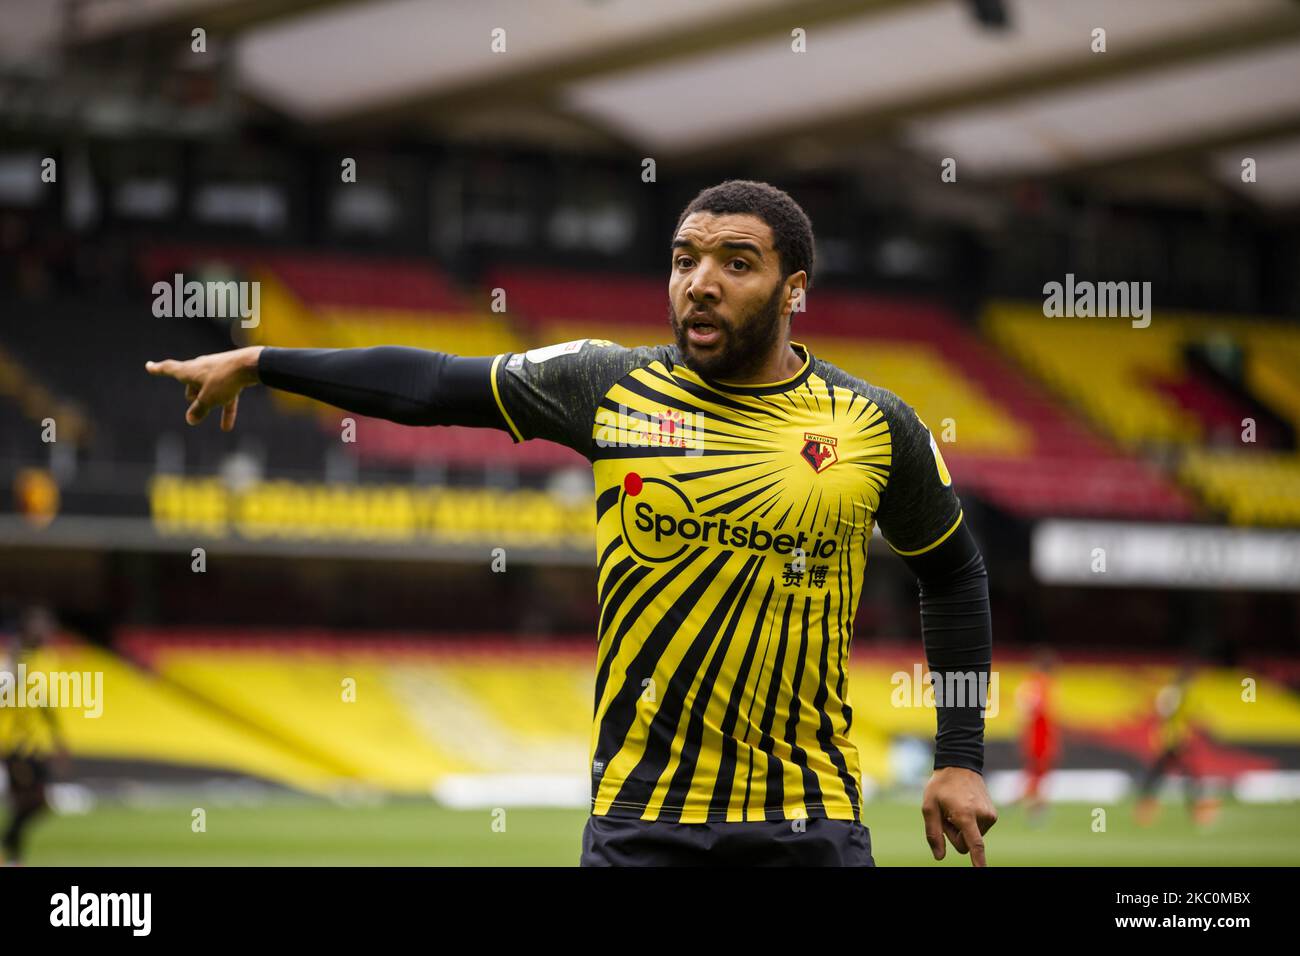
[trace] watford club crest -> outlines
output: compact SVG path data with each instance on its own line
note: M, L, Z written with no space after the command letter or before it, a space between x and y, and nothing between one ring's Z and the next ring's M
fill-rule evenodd
M820 435L813 433L804 433L805 443L801 451L801 457L808 462L815 472L821 473L838 461L838 456L835 448L837 440L833 437Z

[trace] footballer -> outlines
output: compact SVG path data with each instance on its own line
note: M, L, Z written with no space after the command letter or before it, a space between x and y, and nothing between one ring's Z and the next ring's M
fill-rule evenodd
M815 357L790 331L813 276L813 233L807 216L790 195L764 182L729 181L702 191L683 209L669 247L669 344L634 349L591 338L516 353L471 357L407 348L295 349L255 346L195 358L147 363L148 372L183 382L192 426L219 409L223 430L234 427L240 390L258 383L317 399L346 410L410 425L457 425L503 429L517 442L541 437L586 455L595 476L598 630L590 763L591 811L582 839L582 865L873 865L870 833L863 821L861 773L851 731L847 662L874 528L918 577L924 652L938 682L951 673L986 677L992 662L987 573L938 447L923 421L899 397ZM945 857L945 840L979 866L986 865L984 835L998 818L983 781L984 721L980 701L939 702L934 767L922 799L923 832L935 859Z

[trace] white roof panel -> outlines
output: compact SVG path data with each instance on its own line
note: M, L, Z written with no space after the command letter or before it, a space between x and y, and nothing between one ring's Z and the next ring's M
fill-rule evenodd
M909 124L909 138L915 146L933 155L958 158L958 168L978 174L1032 172L1095 161L1238 129L1247 124L1300 115L1300 44L1287 44L1260 50L1214 58L1131 77L1094 83L1081 89L1028 97L1008 103L915 120Z
M792 53L790 36L782 35L732 48L574 83L565 92L571 106L650 146L671 150L706 145L732 137L857 110L867 112L916 97L997 79L1013 71L1086 62L1099 55L1091 51L1092 29L1106 28L1108 52L1199 34L1253 16L1287 9L1285 0L1094 0L1008 0L1012 29L1002 33L978 27L966 3L952 0L850 19L808 30L806 53ZM791 11L791 28L798 25L797 7Z

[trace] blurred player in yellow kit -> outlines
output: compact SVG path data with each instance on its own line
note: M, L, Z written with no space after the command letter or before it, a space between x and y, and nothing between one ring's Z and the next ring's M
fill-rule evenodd
M50 774L46 742L53 745L58 769L67 769L68 755L53 710L46 706L0 706L0 758L6 770L10 811L0 842L0 862L10 865L21 864L26 833L31 823L47 808L46 789ZM0 705L23 690L16 684L20 664L29 663L55 632L56 624L52 614L45 607L35 606L23 613L17 636L11 641L0 640L0 681L12 685L0 688Z
M1151 746L1156 755L1144 778L1136 811L1137 823L1145 827L1154 823L1159 813L1159 803L1155 792L1162 778L1176 768L1186 776L1186 791L1189 813L1197 824L1211 824L1217 815L1218 801L1201 794L1202 778L1193 756L1194 728L1192 717L1195 712L1195 702L1192 693L1195 665L1185 663L1179 670L1173 682L1162 687L1157 694L1155 701L1156 723L1151 732Z

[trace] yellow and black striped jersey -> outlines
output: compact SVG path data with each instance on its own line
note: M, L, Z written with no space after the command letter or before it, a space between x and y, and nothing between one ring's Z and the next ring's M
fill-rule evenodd
M801 343L790 343L805 363L794 377L766 385L740 385L704 379L685 365L675 344L628 349L604 340L588 339L494 357L490 380L499 409L516 441L541 437L573 447L591 460L595 479L599 620L594 710L590 744L593 814L676 822L772 820L812 817L859 820L861 781L857 754L849 736L853 715L846 677L855 617L874 526L901 554L921 554L950 537L963 517L939 448L915 412L891 392L868 384L813 356Z
M32 756L49 751L53 738L54 713L45 703L34 705L25 700L27 689L22 683L23 664L34 670L34 655L24 652L7 653L0 645L0 755Z
M1156 696L1156 708L1157 722L1153 730L1153 745L1159 750L1177 749L1188 743L1192 735L1192 714L1193 710L1189 685L1175 684L1163 686Z

